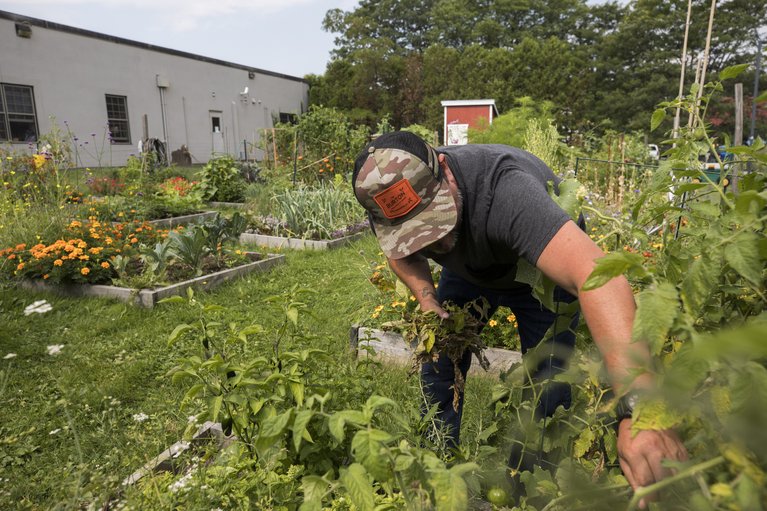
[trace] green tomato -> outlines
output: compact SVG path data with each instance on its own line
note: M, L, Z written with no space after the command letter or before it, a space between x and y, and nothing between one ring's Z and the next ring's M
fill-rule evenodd
M501 506L507 503L508 497L507 492L503 489L499 487L495 487L488 490L487 497L489 502L497 506Z

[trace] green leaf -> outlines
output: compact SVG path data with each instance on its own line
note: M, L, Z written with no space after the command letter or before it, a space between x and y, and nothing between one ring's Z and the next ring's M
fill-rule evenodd
M754 284L759 285L761 281L761 276L763 268L759 255L759 239L756 234L749 232L743 232L738 235L736 239L725 247L724 252L725 259L730 266L742 276Z
M301 484L304 495L304 501L300 507L300 511L322 511L322 499L327 493L329 485L327 481L322 477L314 475L310 475L302 478L302 482Z
M177 295L176 295L169 297L160 300L156 303L182 303L187 301L182 297Z
M294 307L289 307L287 310L286 314L288 319L295 325L297 325L298 321L298 309Z
M721 71L719 75L719 80L722 81L729 79L735 78L748 68L751 64L739 64L730 66Z
M651 123L650 130L653 131L659 127L661 123L665 120L666 114L665 109L656 109L653 113L651 119Z
M587 291L599 288L614 278L628 272L641 277L647 274L642 265L643 261L643 257L638 254L626 252L613 252L596 260L596 264L594 269L586 281L583 286L583 291Z
M304 398L305 388L304 384L300 382L290 381L288 385L292 395L295 401L298 406L303 406Z
M431 472L429 483L434 490L434 498L437 511L463 511L469 508L469 490L463 478L463 474L470 471L475 470L477 466L473 463L465 463L456 466L448 470L442 469Z
M381 481L388 479L390 472L386 458L380 453L386 443L391 441L393 437L384 431L374 429L358 431L353 438L351 447L355 460L362 464L373 477Z
M188 324L183 323L176 326L168 338L168 346L170 346L185 332L194 328Z
M426 338L423 342L423 347L424 345L423 351L427 353L431 353L431 351L436 341L436 337L433 330L426 331Z
M285 431L292 416L293 409L290 409L283 413L264 420L260 427L259 434L260 437L269 438L281 436Z
M676 288L669 283L664 282L656 287L646 289L637 296L637 311L633 327L632 337L633 341L648 342L652 354L660 354L669 331L679 311L679 303Z
M631 430L633 435L642 430L663 430L670 429L680 423L682 418L680 414L670 408L666 402L658 399L647 399L639 402L634 411Z
M762 102L767 101L767 91L763 91L755 100L755 102L758 103Z
M366 424L367 420L362 412L354 410L345 410L332 414L328 422L328 426L330 431L333 436L339 443L344 441L345 436L345 425L347 421L355 424L362 425Z
M716 284L719 273L719 267L708 256L702 255L691 264L682 281L681 292L681 297L687 311L694 318L698 317L711 292Z
M582 431L576 440L574 444L573 451L573 456L577 459L583 457L589 450L595 438L594 431L589 427L588 427Z
M341 469L340 474L340 479L347 491L352 502L359 511L374 511L375 506L374 495L374 491L364 467L358 463L353 463L346 469Z
M304 435L309 433L306 429L311 419L314 415L314 411L310 410L302 410L297 412L292 426L293 436L293 443L296 451L298 453L302 439L306 438ZM308 436L308 441L312 441L310 436Z
M223 395L219 395L211 398L209 402L210 418L211 421L216 422L218 419L223 401Z

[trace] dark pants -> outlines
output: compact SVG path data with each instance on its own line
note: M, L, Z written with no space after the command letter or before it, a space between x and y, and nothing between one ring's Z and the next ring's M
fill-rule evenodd
M530 288L502 291L492 290L475 286L443 267L437 291L440 303L448 300L460 306L483 296L490 303L489 318L501 305L510 308L517 319L523 354L539 344L558 316L547 309L531 295ZM458 446L464 395L460 394L459 411L453 409L453 398L454 368L453 363L447 356L441 356L436 362L423 364L421 371L421 382L430 405L438 404L438 418L446 428L449 447ZM531 378L534 383L549 379L565 369L567 361L575 343L574 331L578 321L577 312L572 319L562 317L559 322L566 321L559 331L545 342L553 349L536 350L536 354L545 353L531 371ZM537 410L538 417L551 416L559 405L569 408L571 401L570 385L559 382L550 382L541 390ZM557 287L554 296L556 301L567 303L574 301L575 297ZM465 378L471 363L471 354L467 352L459 364Z

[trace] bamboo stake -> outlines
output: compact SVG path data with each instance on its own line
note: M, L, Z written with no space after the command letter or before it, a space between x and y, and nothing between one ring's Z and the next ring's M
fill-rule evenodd
M709 19L706 43L704 51L704 56L702 64L698 91L696 101L696 110L698 109L700 100L702 96L704 87L707 68L710 51L710 45L713 28L713 24L716 5L716 0L712 0ZM698 116L698 120L700 121L700 116Z
M692 7L692 0L688 0L688 5L686 19L683 47L680 78L679 89L677 100L681 101L684 91L684 86L686 67L688 40L689 30ZM681 112L681 106L677 106L674 122L672 136L672 140L677 138L679 129Z

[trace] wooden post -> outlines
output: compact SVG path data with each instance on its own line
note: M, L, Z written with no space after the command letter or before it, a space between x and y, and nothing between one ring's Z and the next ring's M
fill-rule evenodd
M147 140L149 137L148 119L148 115L143 113L142 117L143 139L143 140Z
M688 4L684 38L681 65L680 81L679 85L678 100L681 101L684 93L684 87L686 66L687 54L688 38L691 14L692 6L692 0L688 0ZM680 124L681 106L677 106L675 116L673 127L672 138L677 139Z
M275 128L271 128L272 137L273 153L274 158L275 168L277 167L277 162L278 156L276 142L276 133Z
M743 84L738 82L735 86L735 123L734 146L740 146L743 142ZM734 195L738 195L738 183L739 157L736 157L736 161L731 165L732 173L732 182L731 184ZM723 170L725 167L725 161L722 162ZM726 171L722 174L726 175Z
M734 145L737 146L742 145L743 141L743 83L735 83L735 122Z

